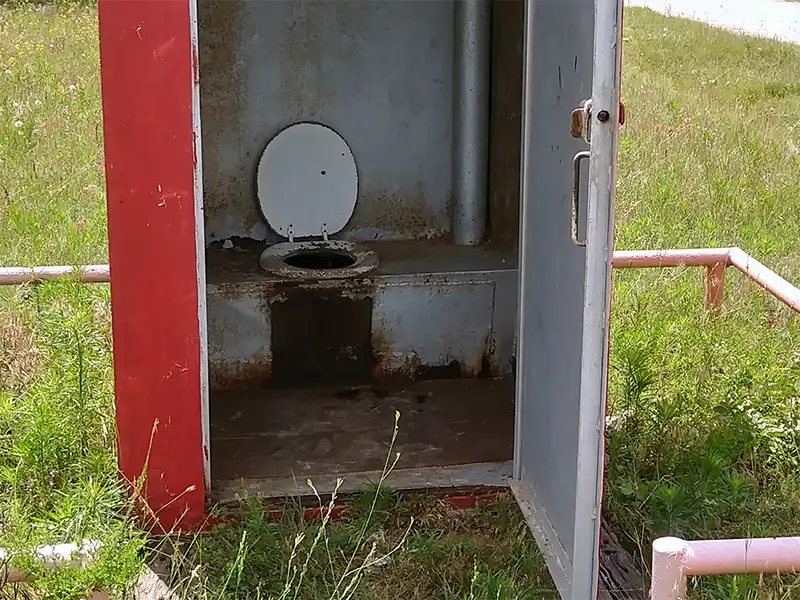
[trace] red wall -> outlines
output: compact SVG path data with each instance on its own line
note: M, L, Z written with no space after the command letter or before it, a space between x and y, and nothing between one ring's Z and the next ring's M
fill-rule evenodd
M146 474L143 490L150 509L165 529L196 524L204 515L206 487L203 465L202 402L201 343L199 313L197 237L203 226L195 218L196 158L192 100L196 54L191 40L192 24L189 0L99 0L100 39L108 209L109 249L112 303L119 462L124 477L131 482Z

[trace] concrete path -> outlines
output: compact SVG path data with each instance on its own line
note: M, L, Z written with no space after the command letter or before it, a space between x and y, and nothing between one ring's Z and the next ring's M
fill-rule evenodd
M777 0L625 0L625 5L646 7L665 15L688 18L733 31L800 44L800 2L796 3Z

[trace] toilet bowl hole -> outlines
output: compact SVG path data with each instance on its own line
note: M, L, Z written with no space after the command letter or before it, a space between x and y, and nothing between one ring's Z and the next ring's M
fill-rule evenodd
M301 251L291 254L285 258L283 262L289 266L303 269L316 270L322 270L341 269L349 267L355 264L356 260L353 256L346 252L328 249L310 250Z

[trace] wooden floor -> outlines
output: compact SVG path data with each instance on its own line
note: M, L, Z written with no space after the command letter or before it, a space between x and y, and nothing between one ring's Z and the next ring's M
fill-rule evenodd
M308 477L381 471L391 444L396 410L401 414L393 452L402 453L396 469L413 469L509 461L513 453L513 381L482 379L477 380L443 380L413 383L401 389L387 389L373 386L319 390L285 391L272 390L216 392L211 399L211 431L212 477L216 486L231 480L261 480L295 478L305 482Z

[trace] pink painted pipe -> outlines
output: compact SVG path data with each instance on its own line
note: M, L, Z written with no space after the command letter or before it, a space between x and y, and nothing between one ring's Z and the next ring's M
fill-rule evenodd
M686 580L688 576L748 573L793 573L800 570L800 537L687 541L673 537L663 537L653 542L651 593L651 600L686 600Z
M800 290L736 246L731 248L674 250L615 251L611 262L614 268L670 267L687 266L704 266L708 269L706 288L707 304L712 307L720 306L724 297L724 274L726 266L734 266L747 277L773 295L795 311L800 313Z
M107 283L109 279L109 265L91 265L79 267L59 266L42 266L29 268L25 267L0 267L0 285L14 285L56 279L67 276L76 276L79 281L90 283Z
M670 267L689 266L710 266L718 262L728 263L731 248L720 248L717 249L654 250L634 251L617 251L613 253L612 264L614 268Z
M739 248L730 248L729 264L735 267L755 283L771 293L795 311L800 312L800 290Z
M672 267L685 266L703 266L707 268L706 301L709 307L719 307L724 299L724 285L725 267L734 266L746 276L794 310L800 313L800 290L753 258L740 249L734 248L665 250L621 251L614 252L612 262L614 268ZM94 265L81 267L51 266L27 268L19 267L0 267L0 285L9 285L54 279L65 276L77 276L80 281L91 283L105 283L109 281L109 265Z

